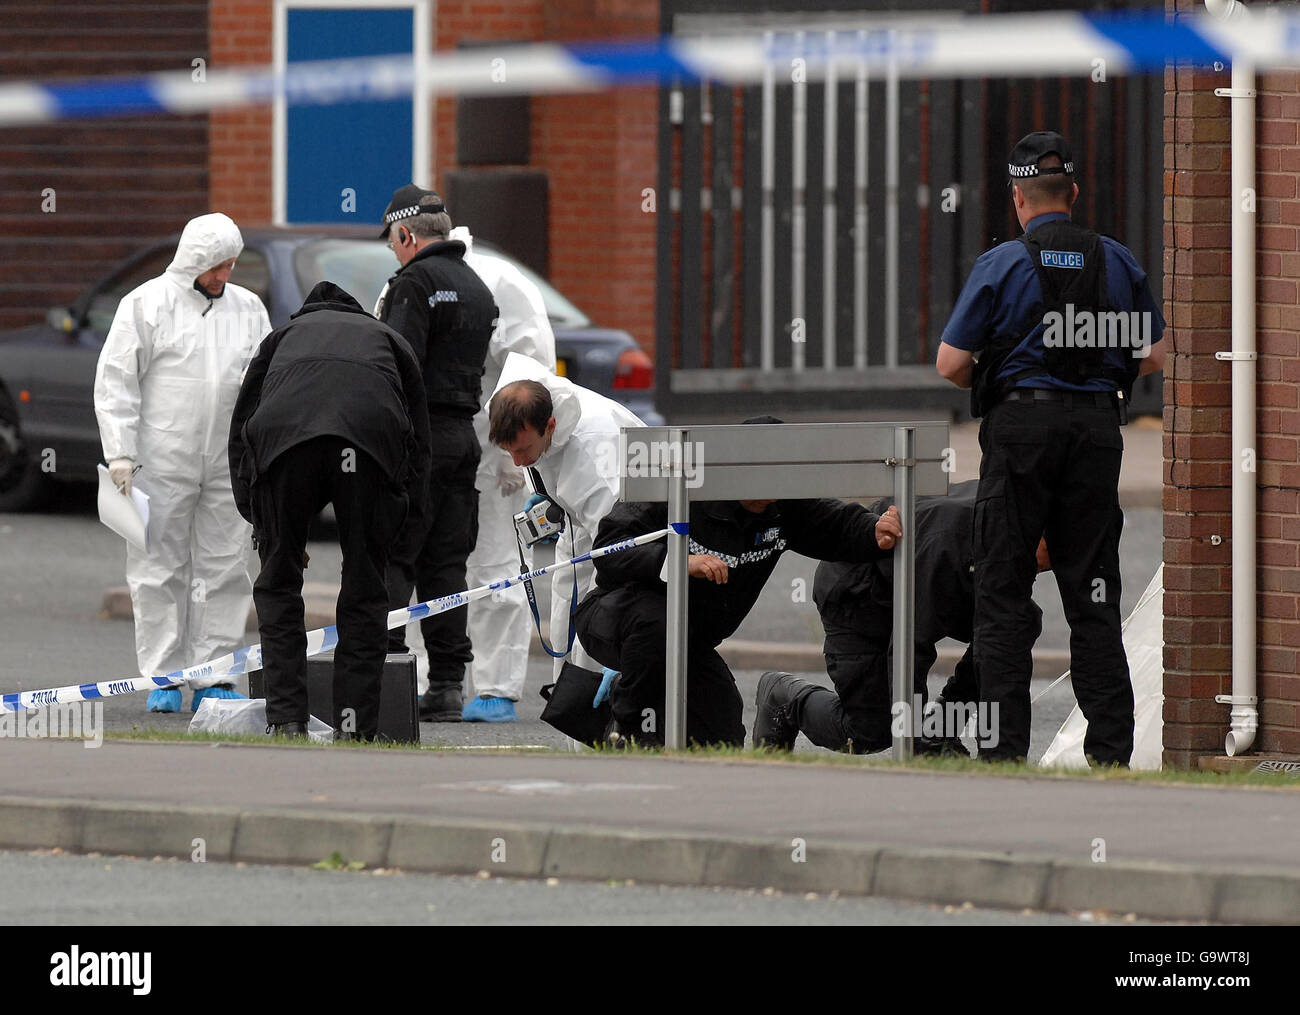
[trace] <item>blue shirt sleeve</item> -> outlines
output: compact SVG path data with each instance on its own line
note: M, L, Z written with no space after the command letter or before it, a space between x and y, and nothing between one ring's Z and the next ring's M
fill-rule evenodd
M992 267L1001 247L986 252L978 258L959 295L950 318L941 335L941 341L959 349L975 353L982 350L989 340L997 293L997 276Z

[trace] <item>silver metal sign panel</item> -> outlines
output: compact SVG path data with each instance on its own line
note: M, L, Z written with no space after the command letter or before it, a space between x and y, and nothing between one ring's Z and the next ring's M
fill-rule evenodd
M911 427L915 434L915 488L917 496L947 495L949 473L944 451L949 447L948 422L908 422L723 425L624 428L619 449L620 501L667 502L671 478L684 471L690 501L747 499L870 498L894 494L895 431L898 426ZM686 437L679 452L670 435L679 428Z

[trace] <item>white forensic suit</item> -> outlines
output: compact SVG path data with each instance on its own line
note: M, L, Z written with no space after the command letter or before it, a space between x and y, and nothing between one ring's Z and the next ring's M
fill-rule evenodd
M540 290L516 266L503 259L474 251L468 228L455 227L448 238L466 243L465 261L487 285L497 305L499 316L489 347L482 380L482 406L472 421L483 452L475 479L479 495L477 542L467 561L467 585L470 589L519 572L519 563L513 516L523 508L528 496L524 472L513 464L510 454L490 443L487 404L495 389L508 354L515 353L530 358L552 375L556 366L555 340ZM468 605L468 632L474 650L470 671L474 695L520 700L525 682L532 622L523 588L515 586ZM532 551L525 549L525 562L532 567Z
M251 601L251 528L236 511L229 474L227 445L232 412L243 372L261 339L271 330L265 307L254 293L229 283L215 300L195 289L195 278L243 251L242 237L231 218L217 212L192 219L184 229L174 259L163 275L146 282L122 298L98 361L94 387L95 406L105 460L130 459L139 467L133 482L150 498L149 552L127 545L126 575L134 609L137 661L141 676L160 676L225 654L242 644ZM232 681L218 676L188 681L195 690Z
M556 423L550 446L533 465L551 497L566 513L566 526L555 549L555 560L564 560L591 551L599 523L614 506L618 492L619 436L622 427L641 427L646 425L624 405L549 373L528 357L510 354L503 368L496 390L518 380L536 380L547 387L551 395ZM573 599L574 568L562 568L553 573L549 642L558 652L565 646L570 628ZM594 583L594 566L589 562L577 566L577 598L580 602ZM588 655L576 638L568 657L575 665L599 672L603 666ZM557 679L564 660L554 659L554 672Z

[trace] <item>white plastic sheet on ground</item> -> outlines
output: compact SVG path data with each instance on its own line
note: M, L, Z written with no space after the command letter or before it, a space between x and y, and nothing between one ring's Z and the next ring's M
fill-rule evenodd
M1161 565L1123 626L1123 641L1128 660L1135 703L1134 749L1130 764L1131 769L1158 770L1162 767L1163 645L1163 569ZM1083 745L1087 724L1077 704L1038 764L1068 768L1087 768Z
M231 735L266 735L266 699L225 699L205 698L191 720L189 727L189 733L204 732ZM308 738L317 742L333 742L333 728L314 716L310 716L308 723Z

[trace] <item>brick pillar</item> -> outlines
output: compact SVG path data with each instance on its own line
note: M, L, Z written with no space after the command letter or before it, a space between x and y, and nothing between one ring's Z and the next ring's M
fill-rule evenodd
M1230 691L1231 651L1231 451L1229 366L1214 359L1215 351L1230 348L1230 113L1228 100L1214 97L1213 88L1228 86L1228 73L1172 67L1166 71L1164 136L1165 152L1164 296L1172 346L1165 366L1164 405L1164 765L1189 768L1199 754L1221 753L1229 707L1214 702L1214 695Z
M272 109L269 105L212 112L209 118L209 210L225 212L240 225L268 223L272 216ZM273 6L270 0L209 0L210 49L208 71L248 65L263 66L272 63Z
M1231 348L1231 201L1248 198L1231 194L1230 101L1213 95L1213 89L1230 85L1230 73L1181 69L1166 71L1165 124L1165 295L1173 345L1165 371L1164 405L1165 765L1189 767L1199 755L1223 754L1230 706L1217 704L1213 696L1231 692L1231 364L1214 360L1214 352ZM1254 751L1300 755L1300 437L1300 222L1299 77L1289 72L1259 76L1256 149L1258 411L1255 462L1258 497L1257 531L1258 685L1261 724ZM1201 11L1201 4L1170 0L1169 11Z

